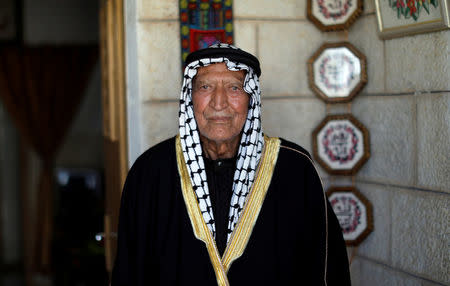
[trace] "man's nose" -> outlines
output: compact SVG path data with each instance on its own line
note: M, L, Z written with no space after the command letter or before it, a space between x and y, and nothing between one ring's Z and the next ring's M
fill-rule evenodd
M210 102L211 106L212 107L216 110L221 110L225 109L228 105L228 102L226 90L224 86L219 86L214 90L212 98Z

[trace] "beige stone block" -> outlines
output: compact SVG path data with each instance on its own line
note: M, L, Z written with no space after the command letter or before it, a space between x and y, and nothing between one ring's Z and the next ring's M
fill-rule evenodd
M328 104L327 107L327 114L332 114L330 115L346 113L351 113L351 106L352 106L351 102L347 102L349 103L338 103Z
M376 286L385 285L408 286L422 286L422 281L419 279L405 273L399 272L387 266L373 262L369 260L361 258L356 258L355 262L356 264L351 274L353 286Z
M179 17L179 0L137 0L137 6L136 4L137 10L138 20L157 19L168 19L177 20Z
M377 32L376 15L369 15L361 18L350 28L349 37L349 41L366 56L367 62L367 67L368 81L361 93L380 93L384 92L385 81L384 68L384 42L378 38Z
M234 20L234 35L235 45L240 48L256 56L257 56L257 42L256 38L257 30L257 22L253 21L239 20Z
M179 109L178 102L166 102L158 103L152 102L154 103L146 103L141 106L142 122L141 126L142 130L142 152L160 142L177 134L178 134L178 111Z
M280 0L276 1L270 0L247 0L245 1L233 1L233 7L234 17L237 19L241 18L276 19L306 19L306 1L290 0Z
M270 99L264 100L263 97L262 116L262 122L263 130L268 136L280 137L293 142L305 148L312 156L311 135L312 131L320 122L323 118L325 113L325 105L319 99L313 98L294 98ZM325 179L329 175L317 163L315 165L321 178ZM328 185L324 182L324 190Z
M421 285L422 286L441 286L444 285L440 283L436 283L431 281L423 281ZM448 285L447 283L446 285Z
M391 263L390 251L391 239L391 196L392 190L389 189L382 185L358 183L356 186L359 191L371 202L373 209L373 217L374 229L359 246L358 250L358 254L379 261L389 264Z
M139 95L142 101L146 101L152 99L178 99L180 94L182 72L179 37L179 26L177 22L143 22L137 24L138 48Z
M429 187L441 190L450 193L450 99L450 92L443 94L426 94L418 96L417 101L417 117L418 133L417 137L418 147L418 185L425 187Z
M261 63L262 71L262 75L261 84L263 93L267 96L290 95L311 95L312 93L308 86L307 69L307 61L311 56L320 46L325 41L337 41L345 34L341 33L319 33L317 28L311 23L307 21L293 22L268 22L260 23L258 29L258 43L259 59Z
M363 2L364 8L364 14L368 14L375 13L376 11L375 0L364 0L364 4Z
M321 166L317 164L320 168L321 173L327 174L324 177L322 181L324 186L325 191L332 187L343 187L350 186L353 184L352 179L352 177L348 176L344 176L328 175L326 171L320 167ZM350 253L349 256L350 258Z
M358 96L353 102L352 107L354 116L365 125L369 132L370 138L371 157L369 159L357 174L357 177L384 182L389 182L404 185L410 185L414 184L414 161L415 155L414 142L415 138L414 111L414 98L411 96Z
M259 24L258 48L262 71L261 83L262 91L264 96L288 95L311 94L307 81L307 59L314 51L314 47L318 47L321 38L316 29L312 24L305 22L270 22ZM273 43L278 43L275 47Z
M316 162L314 157L312 153L312 148L311 151L311 155L313 159L314 165L321 179L322 183L323 190L325 191L330 187L335 185L333 180L328 180L329 177L330 179L330 176L327 171L323 168L322 169L321 165ZM333 184L329 183L332 182L333 182Z
M311 135L312 131L320 122L323 118L325 113L325 106L320 100L313 98L295 98L291 99L273 99L263 100L262 117L263 131L270 136L283 137L283 138L294 142L300 145L312 154L311 143Z
M399 190L393 193L392 198L392 258L394 267L416 274L427 279L443 283L447 283L450 279L448 252L449 241L448 240L448 223L450 220L450 215L449 210L450 200L449 196L410 190Z
M322 41L320 44L327 42L337 42L348 41L348 32L346 31L330 31L328 32L321 32L320 36L322 37ZM318 29L317 27L317 31L319 31Z
M422 91L445 90L450 90L450 31L437 32L399 38L385 41L386 65L386 82L387 92L407 92Z
M364 285L362 284L361 283L361 259L360 259L357 257L355 257L349 266L350 274L351 278L351 282L353 286L358 285ZM350 257L350 255L347 256Z

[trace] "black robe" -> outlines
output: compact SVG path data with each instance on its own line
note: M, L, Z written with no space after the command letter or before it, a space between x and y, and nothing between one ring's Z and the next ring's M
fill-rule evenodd
M260 212L243 255L232 264L227 274L230 285L350 285L350 279L347 256L341 230L335 215L324 196L320 179L306 151L298 145L281 139L281 144L272 178ZM175 149L175 138L171 138L149 149L136 160L129 172L122 195L119 224L117 255L112 276L112 286L128 285L217 285L216 276L205 243L194 236L193 229L182 194Z

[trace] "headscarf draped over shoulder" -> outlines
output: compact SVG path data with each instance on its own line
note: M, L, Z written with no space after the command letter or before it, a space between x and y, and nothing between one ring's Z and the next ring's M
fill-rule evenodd
M197 69L214 63L226 63L228 69L233 71L246 70L246 75L244 82L244 89L250 97L247 118L242 131L242 135L238 152L233 184L233 192L230 205L228 228L228 241L237 223L254 180L264 145L264 140L261 125L261 107L259 77L261 73L260 65L258 59L252 55L231 45L220 43L208 48L196 51L187 56L180 101L179 122L179 130L183 154L190 177L192 185L197 197L200 209L206 224L215 238L215 225L205 170L199 133L195 119L192 100L192 81L197 73Z

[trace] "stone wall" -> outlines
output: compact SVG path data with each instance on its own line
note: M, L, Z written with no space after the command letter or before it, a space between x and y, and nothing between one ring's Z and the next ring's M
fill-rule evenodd
M306 1L234 0L234 29L236 45L255 54L262 64L263 126L267 134L292 140L311 151L311 132L327 113L338 113L349 109L369 130L371 137L371 157L354 178L331 176L320 170L325 186L354 184L374 205L374 232L356 249L349 249L349 253L356 253L351 268L353 285L446 285L450 282L448 250L449 242L448 231L450 196L450 144L450 31L444 31L388 40L380 40L377 35L375 8L373 0L364 1L364 13L347 31L323 33L306 19ZM127 23L128 101L130 158L130 165L141 152L163 139L176 134L179 91L181 84L178 1L148 0L127 1ZM313 94L307 83L307 60L323 43L348 40L366 55L368 64L368 84L351 104L326 105Z

